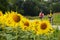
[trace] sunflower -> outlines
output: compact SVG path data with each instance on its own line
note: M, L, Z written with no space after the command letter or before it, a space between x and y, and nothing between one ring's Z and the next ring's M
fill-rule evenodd
M36 31L38 26L39 26L40 22L40 20L36 19L35 20L31 20L31 30Z
M0 23L4 24L5 23L5 19L3 14L1 17L0 15Z
M32 23L35 25L39 25L41 20L35 19Z
M14 28L18 26L19 25L22 18L19 13L18 15L16 12L10 12L12 13L8 12L5 16L6 22L5 22L7 26L12 26Z
M0 16L3 16L3 14L1 10L0 12Z
M29 20L22 21L22 24L20 26L24 32L25 29L26 30L30 30L31 26L31 24Z
M44 20L42 21L41 21L37 29L38 29L37 34L49 34L47 33L53 32L53 29L49 21L48 20Z
M4 21L3 20L3 14L1 10L0 12L0 22Z

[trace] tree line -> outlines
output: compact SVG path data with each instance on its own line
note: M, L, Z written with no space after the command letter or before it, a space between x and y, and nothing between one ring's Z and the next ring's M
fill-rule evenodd
M48 2L37 0L25 0L27 1L21 0L15 0L15 2L13 4L9 2L6 0L0 0L0 10L4 12L3 13L7 11L17 11L17 12L22 14L23 15L35 16L39 15L39 12L42 11L45 15L50 13L50 11L51 9L53 13L56 12L60 12L60 2L55 1L54 3L54 1L50 2Z

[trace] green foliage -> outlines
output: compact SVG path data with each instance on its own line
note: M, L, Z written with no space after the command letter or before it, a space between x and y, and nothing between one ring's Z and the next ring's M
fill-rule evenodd
M7 11L8 4L7 0L0 0L0 10L4 12Z
M60 12L60 3L54 3L52 7L53 7L53 11L56 12Z
M23 16L24 12L24 8L23 10L24 5L23 7L24 1L23 0L19 0L15 2L12 6L13 6L11 10L16 11L22 14Z
M30 15L33 16L38 15L38 14L40 10L40 9L36 4L35 2L31 1L26 1L24 4L24 10L26 15Z
M41 35L37 35L32 31L22 31L21 28L17 27L19 28L13 28L6 26L5 26L1 32L0 30L0 40L60 40L60 34L59 36L60 32L60 29L59 31L57 27L53 33L49 33L49 35L43 35L45 34ZM0 27L1 27L1 26L0 25Z
M12 28L5 25L5 28L4 26L3 30L0 31L0 40L32 40L34 38L35 34L34 35L33 31L22 31L21 28L17 27L19 28ZM0 27L1 27L1 26L0 25Z
M44 14L49 14L51 9L53 13L54 12L60 12L60 5L59 1L55 0L56 1L52 0L50 1L52 2L45 2L41 0L25 0L27 1L21 0L0 0L0 10L4 11L2 12L8 11L12 11L10 10L16 11L22 14L23 15L35 16L39 15L39 12L42 11L43 11Z

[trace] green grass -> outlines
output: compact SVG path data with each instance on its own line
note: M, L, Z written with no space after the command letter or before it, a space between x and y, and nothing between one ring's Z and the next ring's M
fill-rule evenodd
M53 16L53 24L58 25L60 25L60 13L54 13ZM27 16L25 17L31 20L36 19L40 19L39 16L30 17L32 16ZM48 16L46 14L43 19L48 20Z
M53 21L55 24L60 25L60 13L55 13L53 16L54 20Z

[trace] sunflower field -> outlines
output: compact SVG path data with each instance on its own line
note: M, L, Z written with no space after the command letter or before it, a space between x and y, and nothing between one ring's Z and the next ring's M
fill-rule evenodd
M0 40L60 40L60 34L59 36L60 32L58 29L58 27L54 29L51 24L48 20L44 20L34 19L33 21L28 19L20 14L16 12L13 11L9 12L10 11L4 13L6 14L3 14L1 10L0 13Z

